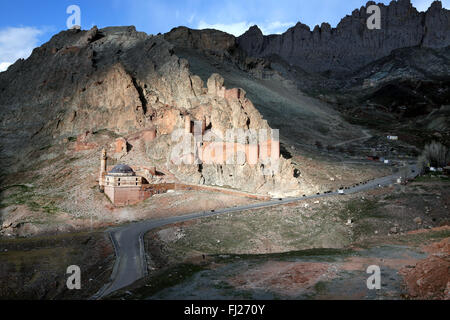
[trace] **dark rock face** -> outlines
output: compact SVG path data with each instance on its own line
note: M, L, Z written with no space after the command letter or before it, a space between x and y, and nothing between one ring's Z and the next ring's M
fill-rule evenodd
M55 143L55 138L75 136L83 132L104 128L123 134L145 127L148 121L143 102L136 87L137 70L143 72L148 69L148 76L157 77L158 70L163 66L178 65L178 59L170 53L171 46L159 37L149 37L144 33L136 32L135 27L116 27L99 30L95 27L88 31L72 30L60 32L47 43L35 49L28 59L18 61L5 72L0 73L0 136L4 150L0 159L7 167L19 165L18 159L27 159L26 155L38 148ZM189 77L188 71L178 68L179 78ZM136 56L136 52L146 52L146 60ZM176 76L175 71L169 75Z
M221 31L212 29L198 30L194 30L184 27L179 27L171 30L171 31L164 35L165 39L175 46L214 51L227 51L236 46L236 39L234 36Z
M322 72L343 73L352 72L376 60L388 55L395 49L416 46L434 48L441 48L450 45L450 11L443 8L440 1L435 1L426 12L418 12L408 0L393 1L387 6L378 3L381 11L381 30L369 30L366 23L368 18L367 7L376 3L371 1L364 6L342 19L335 29L326 23L315 27L313 31L306 25L299 23L285 32L285 34L264 36L257 26L253 26L244 34L237 39L238 46L251 56L262 57L277 55L293 65L300 67L309 72Z

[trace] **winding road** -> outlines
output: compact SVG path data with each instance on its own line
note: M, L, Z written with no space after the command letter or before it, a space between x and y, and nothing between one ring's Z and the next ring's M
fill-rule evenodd
M116 259L112 273L110 282L102 287L91 299L100 299L112 293L133 283L143 277L147 275L147 269L144 248L143 238L146 233L151 230L162 226L195 219L214 216L222 214L240 211L274 206L286 204L308 199L320 198L338 195L338 192L322 193L323 194L301 197L296 197L280 199L228 208L212 211L200 212L157 220L147 220L130 224L112 229L108 231L115 249ZM344 190L345 194L349 194L356 193L395 183L401 174L400 172L388 176L372 180L365 183L361 183ZM416 165L408 165L408 178L413 178L418 175Z

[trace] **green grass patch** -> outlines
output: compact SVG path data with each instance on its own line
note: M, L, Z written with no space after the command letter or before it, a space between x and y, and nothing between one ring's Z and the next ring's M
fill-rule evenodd
M381 217L378 211L380 206L377 200L372 200L366 199L362 200L358 199L347 201L344 207L340 212L339 215L343 220L352 219L362 219L368 217L374 217L378 218Z
M410 247L418 247L450 237L450 230L440 230L436 231L432 231L419 233L400 235L393 236L389 239L389 243L392 244L404 245ZM379 245L379 239L366 239L359 243L358 242L358 247L368 249Z
M327 260L330 256L333 257L339 257L351 255L355 252L350 249L319 248L312 249L308 249L304 250L292 251L282 253L260 254L230 254L225 257L218 255L214 255L214 260L220 263L225 263L235 261L238 259L253 260L290 260L294 258L307 257L323 258Z
M0 204L0 207L5 208L14 205L26 205L30 210L35 211L43 211L49 214L56 214L60 209L56 206L55 201L51 201L47 203L43 204L41 199L37 197L36 193L34 192L34 188L26 185L9 185L11 186L4 187L2 191L2 200ZM3 194L9 189L10 194Z
M400 243L410 244L412 242L418 244L422 244L424 243L438 241L442 239L450 237L450 230L441 230L437 231L434 231L419 233L412 234L408 234L397 239Z
M440 173L430 173L416 177L413 181L416 182L426 182L424 183L431 182L437 182L442 181L449 182L450 180L449 176L445 176Z
M314 285L314 289L316 293L316 294L321 295L326 293L327 291L327 284L321 280Z
M119 135L112 131L104 128L105 129L100 129L92 133L95 135L102 134L107 135L112 138L116 138L120 137Z
M14 184L16 185L11 185L4 187L3 187L0 189L2 192L13 188L16 188L20 189L21 192L28 192L32 190L34 188L32 187L27 185L19 184Z
M43 206L42 207L42 208L46 213L51 215L56 213L59 212L59 208L55 205L54 201L51 201L51 202Z

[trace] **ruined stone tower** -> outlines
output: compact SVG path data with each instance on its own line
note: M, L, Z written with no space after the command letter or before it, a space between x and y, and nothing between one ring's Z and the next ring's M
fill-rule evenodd
M191 119L190 115L185 115L185 133L187 134L191 133L192 129L191 131Z

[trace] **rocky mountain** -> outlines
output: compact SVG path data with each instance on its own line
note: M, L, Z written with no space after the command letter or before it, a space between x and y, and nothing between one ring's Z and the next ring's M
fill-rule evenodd
M281 159L281 173L273 176L260 175L262 167L249 165L225 167L215 164L189 167L172 165L168 158L176 143L169 138L174 130L184 127L186 119L203 121L208 129L222 131L232 127L244 129L280 129L283 157L290 158L288 147L311 151L321 144L331 147L341 141L356 139L362 135L361 128L349 123L348 116L363 105L369 105L389 114L399 111L406 116L438 115L440 119L428 118L424 126L442 128L446 120L441 117L448 110L433 112L449 102L449 53L450 43L449 12L436 0L426 12L418 12L408 0L392 1L388 6L381 4L381 30L368 30L366 9L373 1L344 18L335 29L324 23L312 31L300 22L282 35L263 36L256 25L239 38L216 30L193 30L183 27L176 28L164 35L150 36L131 27L94 28L88 31L71 30L58 33L47 43L36 49L28 59L18 61L5 72L0 73L0 109L1 167L4 175L24 171L58 154L50 156L47 151L56 145L62 146L86 133L110 132L111 137L135 137L151 127L157 131L157 140L145 143L143 161L148 164L162 166L185 182L227 186L252 192L287 194L300 192L289 160ZM101 147L91 142L75 148ZM132 153L142 149L131 147ZM367 118L376 119L373 113ZM236 91L229 88L244 88Z
M285 61L273 57L261 58L251 57L239 48L235 37L224 32L209 29L201 30L195 30L184 27L178 27L165 34L164 38L173 45L173 49L176 55L189 61L191 71L206 81L211 73L219 73L223 76L226 86L244 88L247 95L272 128L279 128L281 140L284 145L291 145L303 150L313 147L316 141L321 141L325 144L332 144L342 140L356 138L361 134L360 129L349 124L342 119L341 115L328 104L306 95L304 89L311 87L315 88L323 82L323 76L309 74L297 68L293 69L286 65Z
M270 176L262 174L262 165L241 164L233 166L214 164L183 166L174 166L169 158L172 150L178 142L171 139L171 133L177 129L184 128L187 117L192 121L203 121L206 128L216 132L223 132L228 128L245 129L270 129L267 123L246 96L244 91L226 91L222 76L210 73L207 84L189 71L189 62L174 55L171 44L161 36L150 36L136 31L134 27L112 27L99 30L95 27L89 31L71 30L62 32L54 36L49 42L34 50L29 59L18 61L5 72L0 73L0 110L0 137L2 141L1 165L5 174L28 170L48 156L46 150L55 145L66 144L72 137L106 131L111 132L113 136L127 137L149 128L156 128L157 138L145 145L146 154L143 165L154 165L170 171L184 182L226 186L251 192L284 194L300 192L289 161L282 158L279 173Z
M349 123L366 126L385 132L410 133L417 130L428 133L410 139L419 147L429 139L442 136L442 144L450 138L445 129L445 114L450 101L450 25L449 10L443 9L440 1L435 1L426 12L418 12L408 0L392 1L389 5L379 4L381 12L381 30L371 30L367 29L367 7L375 3L371 2L341 20L335 29L325 23L311 31L308 27L300 23L283 34L264 36L256 25L238 38L214 30L193 30L181 27L174 29L164 37L173 44L176 52L190 61L197 74L201 74L203 70L228 70L223 73L227 83L242 83L254 78L258 84L243 84L252 100L272 126L283 128L281 132L287 144L296 144L300 135L307 145L319 141L331 141L335 136L345 139L339 128L345 128L350 132L358 132ZM329 107L333 107L346 121L339 118L330 120L320 114L305 119L305 112L321 110L331 114ZM284 110L291 96L296 96L288 115L278 114L273 109ZM283 100L271 96L277 86L284 88ZM289 126L290 117L296 119L297 128ZM328 125L329 130L324 129L323 122L340 124L336 126ZM319 105L316 99L305 100L306 95L327 103ZM234 77L238 69L243 72L242 78ZM277 108L272 107L272 101L277 101ZM266 99L259 99L264 94Z
M254 26L241 36L237 38L237 43L249 56L258 57L268 57L276 54L290 64L301 68L308 72L319 73L328 72L328 75L347 74L390 54L393 50L406 47L415 47L442 48L450 45L450 11L443 8L440 1L434 1L426 12L418 12L412 5L409 0L392 1L389 5L377 4L381 11L381 29L368 30L366 22L368 18L367 7L376 3L370 0L367 5L355 10L341 20L337 27L333 28L327 23L317 26L311 31L309 27L299 22L294 26L281 35L272 35L264 36L258 27Z

